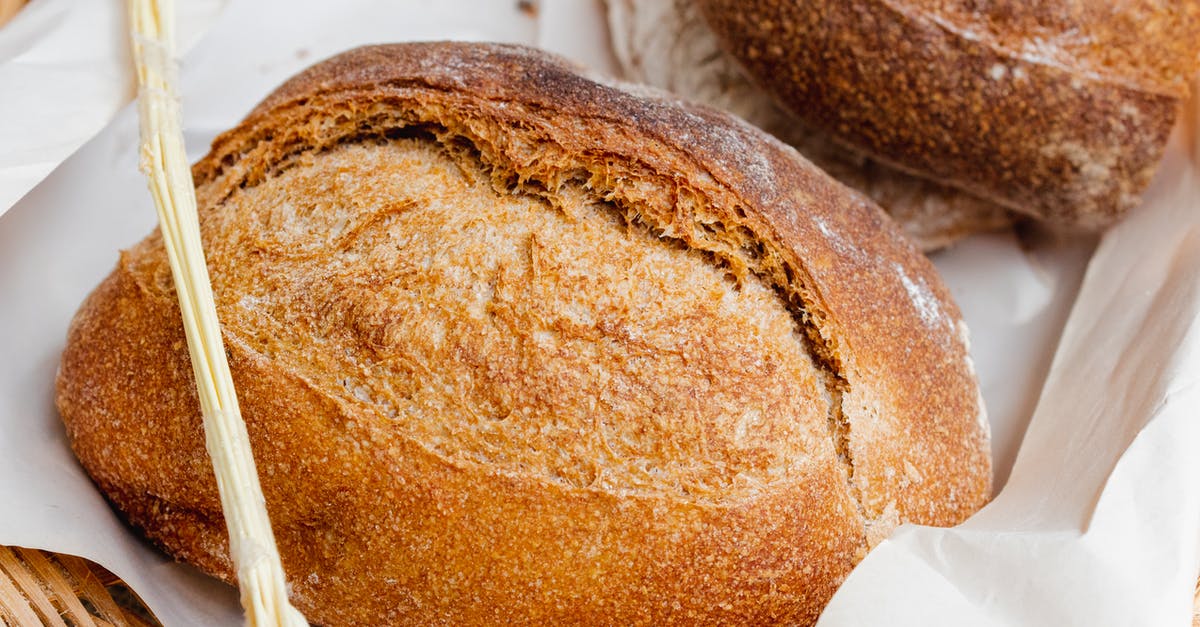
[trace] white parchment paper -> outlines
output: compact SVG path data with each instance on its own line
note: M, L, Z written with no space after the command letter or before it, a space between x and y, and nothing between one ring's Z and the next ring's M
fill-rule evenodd
M1192 228L1154 220L1160 198L1182 194L1165 174L1156 185L1154 206L1140 213L1127 229L1168 229L1170 237L1111 235L1102 245L1089 277L1090 304L1078 307L1048 388L1061 391L1057 404L1042 400L1031 437L1010 483L994 506L959 531L904 529L880 547L850 579L825 618L830 625L914 624L934 613L946 624L1056 624L1064 616L1099 616L1077 605L1091 596L1107 595L1130 616L1157 602L1157 616L1183 616L1182 581L1195 575L1197 496L1194 463L1178 458L1184 442L1197 441L1183 420L1148 419L1160 405L1183 409L1200 366L1182 348L1194 343L1190 325L1198 308L1194 293L1174 287L1198 261L1181 250L1197 247ZM120 523L74 461L53 406L53 379L68 322L85 295L112 269L119 249L131 245L155 228L153 208L136 164L137 127L129 107L0 219L0 363L0 543L52 549L95 559L129 581L166 625L237 624L241 618L234 591L156 553ZM614 71L600 3L589 0L543 0L533 16L507 1L365 0L318 2L231 0L206 37L184 58L181 73L185 128L191 158L201 157L213 135L232 126L277 84L309 64L358 44L422 39L494 40L541 45L605 72ZM1011 233L972 238L935 259L972 327L973 351L992 422L998 484L1004 483L1043 383L1092 245L1087 241L1046 238L1022 246ZM1033 558L1058 561L1035 578L1027 565ZM1126 565L1118 579L1098 566ZM1171 172L1185 172L1178 149ZM887 609L880 615L855 614L871 607ZM992 595L1005 584L1017 592ZM1163 311L1166 323L1151 323Z
M65 159L102 128L134 94L135 82L129 51L124 2L117 0L38 0L27 5L8 23L0 26L0 216ZM184 0L178 8L177 40L181 51L189 50L216 17L227 0Z

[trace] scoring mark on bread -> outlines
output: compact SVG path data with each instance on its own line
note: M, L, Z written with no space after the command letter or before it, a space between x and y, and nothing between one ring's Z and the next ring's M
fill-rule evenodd
M308 237L323 241L331 225L341 229L336 245L312 262L306 255L266 255L257 271L273 293L282 332L308 324L336 356L341 346L364 345L369 353L334 368L311 367L310 371L368 372L338 381L348 396L384 412L445 457L545 476L568 485L633 491L668 490L699 500L719 491L732 500L751 495L768 483L794 477L811 458L811 435L798 414L824 415L817 377L794 320L772 290L750 275L736 279L708 253L687 248L679 240L661 237L587 190L578 176L562 184L550 203L543 188L535 194L498 184L484 173L478 157L467 163L464 151L422 141L402 140L387 144L344 144L323 154L321 175L309 175L305 160L254 187L239 189L225 202L228 212L251 206L272 214L291 201L276 190L305 190L303 200L321 209L288 207L289 217L308 215ZM338 171L403 173L404 182L380 187L357 179L339 180ZM312 280L298 287L276 280L281 265L302 263ZM539 450L513 454L505 443L516 438ZM613 422L651 416L649 428ZM319 311L316 323L294 317L296 311ZM278 241L276 249L300 248L290 241ZM318 354L300 358L319 361L334 358ZM696 300L692 291L717 290ZM539 414L548 420L527 431Z
M821 314L809 310L805 302L812 297L801 279L805 272L793 266L756 228L736 197L719 198L723 185L703 171L685 180L631 154L574 153L546 129L531 121L554 111L532 111L527 103L507 101L464 102L451 93L434 90L436 98L420 97L429 90L401 82L392 95L347 107L347 94L323 94L284 104L272 111L274 126L242 138L238 159L198 165L198 180L215 181L214 190L224 190L220 203L301 166L314 157L358 145L382 148L409 140L439 147L466 181L488 180L499 196L524 195L541 199L570 219L580 203L563 199L575 192L608 207L629 232L646 231L662 244L703 258L742 290L751 280L770 287L794 320L794 337L812 364L819 391L810 402L821 407L824 445L811 443L787 454L759 446L759 451L741 450L741 462L711 463L713 436L710 429L701 429L692 436L707 465L725 478L717 480L694 468L667 478L685 497L701 500L719 488L727 501L751 495L766 483L794 474L778 464L809 464L815 447L830 447L835 462L843 469L849 493L860 502L849 441L849 421L841 412L841 398L849 386L835 347L822 328ZM604 453L579 456L594 459L646 447L646 442L621 442L601 420L595 432ZM602 469L570 471L549 469L556 479L582 487L619 479ZM587 327L585 310L567 327L535 328L522 341L545 347L547 338L558 338L564 328L576 334ZM663 489L663 470L631 464L620 480ZM396 340L397 326L359 330L377 355ZM383 223L384 218L374 215L342 227L339 242L348 242ZM483 411L482 415L503 414L503 419L477 423L498 425L530 408L502 404L502 409ZM725 150L745 144L737 135L749 130L733 124L723 129ZM762 423L750 411L729 426L734 436ZM393 401L413 398L412 386L400 391L384 390L372 396ZM752 169L763 184L773 179L761 155ZM590 334L619 335L619 326L592 325ZM487 308L494 321L507 305L491 302ZM445 433L430 438L435 447L446 447ZM476 414L476 407L458 404L461 413ZM737 155L743 160L754 158L748 148ZM529 238L531 255L536 254L537 238ZM330 321L345 320L346 314L333 313ZM684 365L694 357L681 353ZM424 208L420 201L404 208ZM621 341L635 345L628 333ZM721 445L738 449L737 441Z

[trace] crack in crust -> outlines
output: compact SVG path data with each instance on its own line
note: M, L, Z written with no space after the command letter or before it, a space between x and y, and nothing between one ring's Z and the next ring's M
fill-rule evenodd
M381 128L301 154L257 185L238 189L220 210L241 216L252 210L252 232L223 233L213 245L216 283L249 283L227 321L237 331L263 327L262 315L279 324L263 349L311 379L328 372L342 373L322 386L378 409L393 427L452 461L582 488L611 489L712 503L736 503L776 484L793 481L812 459L824 459L825 452L807 450L811 425L822 419L821 376L802 340L796 318L770 288L748 275L737 285L725 265L675 239L655 237L650 227L606 201L580 177L551 190L532 180L514 184L513 173L481 169L479 154L464 137L443 135L436 141L382 139L397 134ZM308 337L321 337L322 351L293 350Z
M764 255L763 240L745 226L729 229L720 221L702 221L704 199L687 188L674 190L674 221L693 224L690 231L657 220L657 212L643 204L628 201L614 183L624 178L601 168L564 169L566 175L547 180L536 172L524 174L502 159L486 157L480 146L484 138L425 119L415 120L393 115L413 106L412 102L382 102L366 112L344 111L345 120L352 123L338 127L344 134L331 133L308 145L287 138L280 149L286 156L233 185L231 180L225 183L230 193L254 187L291 169L306 155L326 153L344 144L383 142L392 138L417 137L433 141L455 156L462 171L471 171L478 165L486 165L494 188L501 193L521 192L542 198L552 205L559 205L562 188L581 178L586 181L584 188L594 202L608 202L629 226L644 229L661 241L673 241L680 247L705 251L718 266L729 269L740 286L752 274L766 281L777 290L805 338L804 347L824 375L819 378L830 407L827 419L828 436L846 475L847 487L865 523L867 519L860 488L855 484L853 455L850 445L850 423L841 411L841 398L850 385L840 362L802 298L808 290L802 283L797 287L800 270L784 262L764 263L765 259L776 260L780 257ZM329 115L329 110L306 101L301 104L310 115ZM492 104L506 109L520 103L502 102ZM311 126L311 118L298 120L299 127ZM250 143L269 143L270 134ZM412 81L394 81L388 84L410 86ZM693 232L692 238L667 234ZM222 177L219 169L212 178ZM337 120L344 114L334 113Z

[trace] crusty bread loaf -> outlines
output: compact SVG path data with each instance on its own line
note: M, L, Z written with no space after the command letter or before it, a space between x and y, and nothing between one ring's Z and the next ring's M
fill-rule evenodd
M1196 0L1133 0L1125 2L1080 2L1064 0L746 0L696 0L725 46L749 72L802 120L854 148L907 171L972 192L1017 211L1063 224L1097 228L1110 223L1135 204L1158 164L1200 53L1200 3Z
M696 0L608 0L606 4L613 49L627 79L665 89L687 99L731 112L797 148L801 154L837 180L867 195L884 209L925 252L943 248L972 233L1005 228L1013 222L1008 209L955 188L924 179L888 166L830 139L825 133L810 128L779 106L772 95L749 80L733 57L724 51L704 19Z
M587 80L553 57L520 47L443 43L363 47L319 64L278 88L194 167L204 240L230 361L295 603L314 621L328 625L426 624L809 624L865 550L901 521L952 525L979 508L991 490L987 429L958 311L932 268L879 210L758 130L716 111L622 91ZM117 268L84 303L70 330L58 381L58 404L75 452L98 485L133 524L172 554L226 580L232 576L214 481L205 455L198 408L162 241L154 234L122 254Z

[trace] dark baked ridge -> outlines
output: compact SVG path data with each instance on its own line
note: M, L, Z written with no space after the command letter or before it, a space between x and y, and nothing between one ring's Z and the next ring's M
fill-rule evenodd
M697 0L724 45L763 86L806 123L829 132L835 139L905 171L962 189L1012 209L1058 223L1087 227L1106 226L1135 205L1159 162L1200 51L1200 4L1194 1L1144 0L1123 3L1007 0L980 3L963 0L868 0L801 2L790 0Z
M226 327L226 338L271 512L299 604L320 621L441 620L487 622L520 614L535 620L612 621L812 619L866 547L874 525L888 526L901 519L934 524L956 523L983 503L990 487L986 434L956 310L929 265L874 208L762 134L716 112L634 96L587 81L543 54L521 48L454 44L425 44L361 48L317 66L278 89L194 168L207 233L237 216L222 206L266 181L355 145L429 142L490 174L497 191L541 197L567 211L570 194L585 193L620 210L629 221L691 250L706 251L747 284L762 279L783 294L817 357L836 405L834 438L854 472L850 480L832 463L753 498L702 502L538 480L457 465L412 441L380 442L352 389L329 390L275 364L260 351L270 340ZM184 350L165 273L144 271L159 244L154 236L123 257L119 269L88 300L73 326L60 377L60 406L80 459L127 516L175 554L228 578L214 487L202 446ZM598 582L562 555L586 555L580 529L605 529L600 566L617 568ZM562 585L543 588L528 575L535 572ZM628 546L649 563L619 553ZM433 546L413 546L405 538L422 538ZM404 518L404 510L440 514ZM470 547L489 547L485 560ZM303 576L333 572L332 580Z

